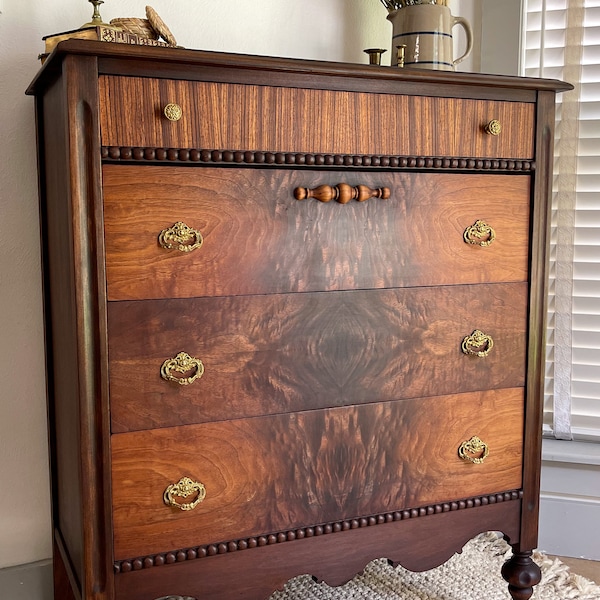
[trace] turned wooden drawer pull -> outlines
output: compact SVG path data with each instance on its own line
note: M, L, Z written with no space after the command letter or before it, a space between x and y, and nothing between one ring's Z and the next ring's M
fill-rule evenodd
M181 106L177 104L173 103L168 103L164 108L163 113L167 119L173 122L179 121L182 117L183 113Z
M298 200L303 200L309 198L314 198L321 202L327 202L334 200L342 204L346 204L353 199L362 202L370 198L375 198L388 199L390 196L390 189L386 187L372 189L364 185L351 186L345 183L341 183L335 186L322 185L312 189L309 188L299 187L294 190L294 197Z
M204 366L202 362L184 352L180 352L176 357L165 360L160 370L161 376L164 380L177 383L180 385L189 385L204 375ZM174 375L173 372L181 374L181 376ZM187 373L192 373L186 377L184 375Z
M485 132L490 135L497 136L501 133L502 129L501 123L495 119L490 120L485 127Z
M158 237L159 245L166 249L175 249L182 252L190 252L201 247L203 243L203 238L200 232L187 226L184 222L176 222L173 226L161 231Z
M483 358L488 356L494 345L492 337L479 330L475 330L472 334L464 338L462 344L462 350L464 354Z
M494 229L481 220L477 220L474 224L466 229L463 236L466 243L483 247L490 246L494 241L496 237L496 233Z
M166 489L163 496L164 503L169 506L185 511L190 511L196 508L206 497L206 488L202 483L194 481L188 477L183 477L179 482L169 485ZM189 502L180 503L177 499L182 498L186 500L191 497L194 498Z
M481 464L486 459L489 454L489 446L477 436L473 436L471 439L464 442L460 445L458 452L460 458L465 461L471 462L475 464Z

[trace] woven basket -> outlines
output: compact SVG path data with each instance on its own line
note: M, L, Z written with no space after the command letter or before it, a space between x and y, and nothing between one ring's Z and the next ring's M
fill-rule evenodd
M118 18L110 20L110 24L120 28L129 33L135 34L141 37L157 40L159 36L147 19L135 18Z

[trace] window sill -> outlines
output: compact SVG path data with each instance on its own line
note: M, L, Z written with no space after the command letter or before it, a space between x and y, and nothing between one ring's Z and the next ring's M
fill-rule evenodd
M542 442L542 461L547 462L554 462L571 463L591 465L600 465L600 444L591 442L571 441L566 441L551 439L544 439Z

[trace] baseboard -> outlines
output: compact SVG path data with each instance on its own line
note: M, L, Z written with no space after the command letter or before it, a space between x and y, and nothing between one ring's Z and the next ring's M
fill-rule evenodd
M600 460L600 445L571 442L560 442L544 440L541 491L539 548L547 553L570 557L600 560Z
M53 575L52 560L47 560L34 563L2 569L0 569L0 598L8 600L53 600L53 588L52 579Z

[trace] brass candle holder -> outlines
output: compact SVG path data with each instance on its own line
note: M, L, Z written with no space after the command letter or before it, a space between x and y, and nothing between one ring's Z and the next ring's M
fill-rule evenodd
M370 48L363 51L369 56L369 64L376 65L381 65L381 60L382 54L388 50L380 48Z
M109 27L113 28L110 24L104 23L100 14L99 10L99 6L104 3L104 0L87 0L92 4L94 9L91 22L86 23L79 28L82 29L99 26Z

